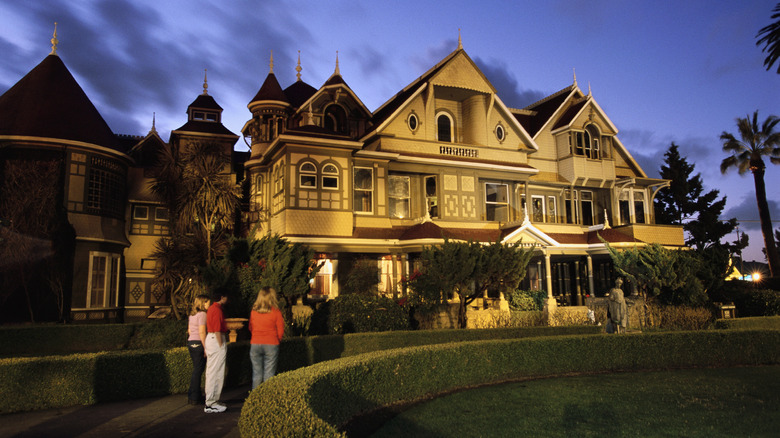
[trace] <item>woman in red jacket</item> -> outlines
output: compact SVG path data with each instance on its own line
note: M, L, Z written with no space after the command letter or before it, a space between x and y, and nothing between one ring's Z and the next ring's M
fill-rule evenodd
M250 357L253 369L252 382L253 389L263 382L274 376L276 372L280 341L284 333L284 320L278 306L277 292L272 288L263 286L259 292L250 315L249 328L251 335Z

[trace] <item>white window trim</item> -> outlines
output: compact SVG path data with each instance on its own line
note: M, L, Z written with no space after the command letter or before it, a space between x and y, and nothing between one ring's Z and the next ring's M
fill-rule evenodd
M484 189L485 215L485 220L492 221L496 221L496 219L487 219L487 205L494 205L498 206L503 205L507 207L507 216L506 220L509 220L508 216L509 212L509 186L507 183L485 182L484 185ZM504 186L506 190L506 202L496 202L488 201L487 190L487 185Z
M403 200L405 199L407 203L407 214L411 216L411 180L409 176L403 175L388 175L388 188L390 185L390 179L394 178L398 178L406 180L407 191L408 195L405 197L401 197L395 196L391 196L388 189L388 198L393 199ZM403 217L397 216L390 214L390 218L405 219L409 217ZM390 213L389 208L392 204L388 204L388 213Z
M595 218L596 217L595 206L593 191L589 190L580 190L579 202L580 206L580 222L577 222L581 225L584 225L584 210L581 205L586 202L591 203L591 222L594 224L598 223ZM588 200L584 199L585 196L582 196L586 193L590 193L590 199Z
M372 167L358 166L354 166L353 169L353 179L352 183L353 197L353 212L356 214L361 214L370 215L374 213L373 207L374 205L374 186L373 182L374 178L374 170ZM365 169L370 171L371 175L371 189L356 189L355 184L354 178L355 174L358 169ZM357 211L355 208L355 204L356 200L354 195L356 191L367 192L371 192L371 206L370 211Z
M530 216L532 220L534 217L533 205L535 199L541 199L542 203L541 207L542 213L542 217L541 222L546 222L547 215L546 208L546 200L544 195L531 195L531 209Z
M546 198L545 213L550 223L557 223L558 219L557 200L555 196L548 195ZM552 205L552 210L553 216L554 217L550 218L550 205Z
M86 308L91 309L97 309L114 308L118 307L121 264L121 255L117 254L104 252L90 251L89 258L87 284ZM106 257L106 275L104 281L104 303L107 304L103 307L92 307L91 298L92 300L93 262L96 257ZM117 289L115 295L115 303L108 303L111 294L110 287L111 276L116 276L116 285ZM113 259L117 259L117 272L110 272L111 263Z
M133 219L136 220L148 220L149 218L149 211L150 207L148 206L138 205L134 205L133 208ZM139 209L143 209L147 212L144 216L138 214Z
M298 166L298 185L299 189L310 190L317 189L318 178L317 177L317 165L310 161L305 161ZM313 185L305 186L303 183L303 176L313 177ZM308 170L303 170L303 167L308 164L314 167L314 171Z
M454 120L452 116L449 112L445 111L440 111L436 113L434 120L435 120L436 128L435 133L436 131L436 140L439 141L439 130L438 121L440 116L445 116L449 119L450 123L450 141L447 143L456 143L455 132L455 125Z
M322 189L327 190L339 190L340 186L340 170L338 166L332 163L326 163L322 165L322 169L321 173L322 173L321 179L322 181L321 185ZM336 187L327 187L324 183L325 178L331 178L335 179L336 183ZM335 170L335 172L327 172L326 169L331 165Z

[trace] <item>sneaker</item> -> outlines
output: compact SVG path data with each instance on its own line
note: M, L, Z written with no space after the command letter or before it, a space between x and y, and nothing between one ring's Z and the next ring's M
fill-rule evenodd
M206 413L221 413L226 411L226 406L216 403L215 403L210 406L206 406L204 409L205 414Z

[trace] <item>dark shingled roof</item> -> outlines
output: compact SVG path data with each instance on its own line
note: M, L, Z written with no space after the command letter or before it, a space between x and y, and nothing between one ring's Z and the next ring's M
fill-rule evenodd
M284 93L292 106L297 109L312 96L317 92L317 89L302 81L297 81L285 89L284 88Z
M328 137L328 138L341 140L348 139L352 139L348 135L335 132L316 125L304 125L288 129L284 133L284 135L298 135L310 137Z
M201 94L190 104L188 108L208 109L222 111L222 107L218 105L214 98L211 95Z
M552 130L558 129L558 128L569 125L573 120L576 115L583 107L587 101L587 99L582 99L581 101L574 104L569 107L565 112L558 120Z
M270 100L290 103L276 78L274 73L269 73L261 87L250 103L258 101L266 101Z
M530 105L523 109L537 112L533 116L521 114L514 114L517 119L532 138L537 134L558 108L562 105L574 86L572 85L536 103Z
M121 146L105 121L61 60L57 55L49 55L18 82L0 97L0 135L10 135L29 136L76 141L98 145L121 151Z
M222 123L210 121L190 120L173 132L182 131L226 135L237 136L235 134L225 127Z

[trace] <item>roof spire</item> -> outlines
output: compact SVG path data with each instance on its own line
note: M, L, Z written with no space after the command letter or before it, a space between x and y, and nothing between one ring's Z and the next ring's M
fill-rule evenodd
M57 22L55 22L54 25L54 30L52 39L50 40L52 45L52 51L51 49L50 55L57 55L56 51L58 42L57 35Z
M204 76L203 91L203 95L207 95L208 94L207 73L207 69L204 69Z
M576 86L577 86L576 70L577 69L573 68L573 85Z
M461 33L461 29L459 27L458 32L458 50L462 50L463 48Z
M295 69L297 73L296 72L297 81L301 81L301 72L302 70L300 56L300 50L298 50L298 58L297 65Z
M334 75L340 75L339 60L338 53L338 49L336 52L336 63L335 68Z
M152 126L150 130L150 133L156 133L156 112L153 112L153 119Z
M270 53L269 74L273 74L274 63L273 58L273 51L272 49Z
M592 93L591 86L590 82L588 82L588 96L592 97Z

